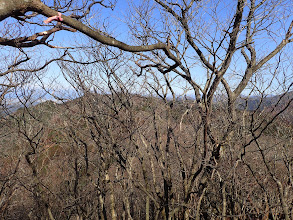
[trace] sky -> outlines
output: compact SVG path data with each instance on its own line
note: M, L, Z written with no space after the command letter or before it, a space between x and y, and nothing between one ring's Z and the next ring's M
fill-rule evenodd
M135 12L129 13L127 9L132 6L131 1L125 0L118 0L114 10L97 7L97 12L90 15L89 24L103 29L103 25L109 27L106 31L119 40L133 45L137 44L130 36L128 27L124 22L131 21L136 22ZM196 19L194 23L191 23L199 32L203 37L202 42L210 43L209 40L215 38L223 34L223 28L227 26L226 22L219 23L213 22L213 19L224 21L226 17L231 17L235 7L232 7L233 10L226 10L227 6L235 5L235 0L223 1L216 11L206 10L209 6L218 4L219 1L213 0L203 1L203 6L204 10L198 12L197 17L201 19ZM263 32L262 34L257 36L257 41L255 43L257 49L267 53L272 50L275 44L279 42L283 33L282 28L287 28L289 24L283 22L286 15L292 13L292 7L286 7L283 13L279 13L282 7L278 7L280 8L274 12L276 17L275 22L267 33ZM279 87L282 83L289 84L292 79L291 53L293 48L290 45L287 50L282 51L282 55L273 60L274 62L282 58L282 63L277 68L280 72L277 78L273 80L271 92L279 93L283 88ZM46 85L58 90L69 89L70 86L63 77L58 65L54 62L47 70L46 74L42 74L42 80ZM73 44L77 44L81 46L87 45L90 41L94 46L94 42L90 40L82 34L78 33L73 33L61 31L54 36L53 45L70 46ZM232 85L236 85L240 78L239 77L244 70L245 66L244 59L239 52L233 60L233 64L229 70L226 78ZM42 46L31 49L27 49L27 51L35 52L39 55L33 58L38 62L56 56L57 53L62 53L63 50L56 51ZM270 67L264 70L255 77L255 82L264 81L264 85L257 85L264 90L269 83L270 85L270 80L274 74L276 67L272 62ZM191 69L193 77L199 84L203 85L206 80L206 71L199 63L195 63ZM156 10L154 13L150 14L153 28L165 26L156 21L159 17L160 10ZM188 49L186 56L187 62L193 63L194 51ZM177 92L182 91L178 88L185 86L184 82L179 82L174 83ZM264 17L261 25L265 26L267 21L265 19L266 15L265 12L259 11L259 15ZM42 31L46 30L47 26L37 27L36 31ZM151 8L143 8L142 6L141 10L146 10L144 13L150 12ZM77 50L70 50L72 54L76 54L81 51ZM142 0L133 1L135 5L142 3ZM269 40L267 44L265 40L274 37L277 41ZM82 59L87 60L88 56L83 53ZM45 20L45 16L41 16L37 19ZM245 94L249 94L250 88L245 91ZM2 50L2 54L10 53ZM278 26L281 29L273 29ZM171 18L168 22L172 24ZM289 5L291 1L286 1ZM224 49L222 54L226 53ZM218 30L213 32L213 29ZM266 39L263 37L266 35Z

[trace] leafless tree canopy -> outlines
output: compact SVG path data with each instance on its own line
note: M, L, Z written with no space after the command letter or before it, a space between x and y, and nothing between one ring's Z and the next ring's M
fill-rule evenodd
M291 0L240 0L236 1L212 0L203 1L185 0L157 0L125 1L123 17L103 17L98 15L117 12L119 1L105 0L98 1L86 0L0 0L0 45L2 57L0 71L1 100L0 159L0 214L2 218L11 219L202 219L293 219L293 167L292 134L293 109L292 78L293 4ZM54 81L48 83L44 76L50 65L55 65L66 84L70 86L69 92L58 90ZM111 26L115 18L122 25L120 29ZM13 99L18 101L18 110L11 108ZM50 96L51 101L41 103L40 98ZM64 36L71 41L62 42ZM74 35L81 40L72 41Z

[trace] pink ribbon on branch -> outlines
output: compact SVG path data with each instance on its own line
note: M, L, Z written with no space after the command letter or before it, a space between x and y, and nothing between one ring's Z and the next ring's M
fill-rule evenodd
M58 16L54 16L50 17L43 22L47 24L49 23L53 21L53 20L60 21L60 22L64 20L63 19L61 16L62 15L59 11L58 14Z

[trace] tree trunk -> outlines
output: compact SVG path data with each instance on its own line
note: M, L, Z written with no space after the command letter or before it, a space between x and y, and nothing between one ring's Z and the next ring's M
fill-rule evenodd
M149 220L150 218L150 199L148 195L146 198L146 220Z

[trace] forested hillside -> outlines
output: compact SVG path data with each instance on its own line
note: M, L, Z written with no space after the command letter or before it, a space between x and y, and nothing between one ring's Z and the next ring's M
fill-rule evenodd
M48 213L56 219L66 219L81 216L86 219L106 218L115 212L117 219L129 218L142 219L149 215L150 220L165 216L164 207L168 206L173 218L181 219L184 212L188 207L191 216L199 216L208 219L210 215L221 216L224 208L229 216L241 216L246 219L283 218L278 184L288 190L284 198L289 208L293 201L292 192L288 191L291 181L290 169L293 163L289 159L293 152L291 147L293 127L291 122L282 119L293 115L292 104L273 124L268 125L275 113L270 111L266 112L237 111L238 123L227 143L221 143L220 149L221 159L211 162L216 170L211 170L209 166L202 168L198 158L203 158L203 154L212 155L212 151L203 152L198 144L203 137L200 133L200 117L194 113L194 100L179 100L171 104L158 98L119 93L101 95L89 93L82 97L59 104L49 101L26 108L20 108L16 112L2 118L1 123L1 201L2 219L30 219L34 216L41 218ZM217 103L211 121L215 125L212 132L220 135L223 129L227 129L227 122L224 105ZM267 126L263 136L256 141L253 136L258 134ZM199 174L200 169L206 169L207 174ZM200 198L195 198L194 193L202 193ZM200 206L192 207L196 202L200 202ZM252 134L251 127L258 129ZM189 196L191 202L185 203Z
M138 220L263 219L293 219L293 62L293 0L288 0L0 0L0 219L82 220Z

